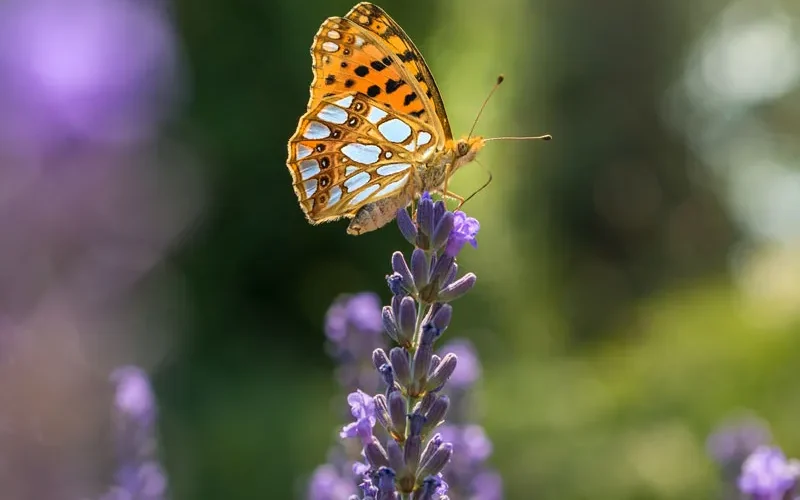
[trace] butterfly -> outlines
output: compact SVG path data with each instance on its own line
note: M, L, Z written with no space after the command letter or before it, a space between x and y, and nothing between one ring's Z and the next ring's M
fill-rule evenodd
M331 17L325 20L315 36L311 49L313 74L307 110L289 141L287 164L300 205L311 225L349 217L348 234L357 235L378 229L394 219L397 212L426 191L463 203L463 198L447 190L447 181L458 169L473 160L488 139L476 136L454 140L441 95L430 70L420 52L398 24L378 6L362 1L343 17Z

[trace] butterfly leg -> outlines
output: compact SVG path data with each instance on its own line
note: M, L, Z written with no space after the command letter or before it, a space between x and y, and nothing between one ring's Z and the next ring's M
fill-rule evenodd
M444 198L456 200L458 204L455 210L459 210L465 201L466 200L462 197L452 192L445 190L442 194Z

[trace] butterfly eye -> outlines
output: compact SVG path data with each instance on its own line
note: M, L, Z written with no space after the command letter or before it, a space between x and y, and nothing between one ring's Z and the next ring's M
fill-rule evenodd
M465 142L462 141L457 144L457 152L458 156L462 156L466 155L469 151L469 145Z

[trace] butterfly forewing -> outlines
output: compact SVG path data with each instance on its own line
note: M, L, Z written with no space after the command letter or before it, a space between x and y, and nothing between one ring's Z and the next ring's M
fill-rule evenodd
M352 215L365 204L396 195L413 186L415 162L430 155L434 149L432 129L418 120L393 114L391 109L361 94L351 93L323 98L303 117L296 133L290 141L290 155L289 164L295 192L305 212L312 221L321 222Z
M421 53L399 25L384 11L376 5L367 2L363 2L356 5L345 17L361 27L379 37L384 43L384 47L391 49L396 59L402 63L404 70L404 78L413 83L417 91L417 98L427 102L432 108L434 116L427 115L425 120L435 125L439 130L442 140L452 139L452 134L442 98L431 72L424 60Z

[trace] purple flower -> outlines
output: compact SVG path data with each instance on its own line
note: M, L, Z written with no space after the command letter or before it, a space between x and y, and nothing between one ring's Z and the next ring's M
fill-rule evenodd
M473 498L483 500L502 500L503 496L503 483L502 479L498 473L486 471L487 472L482 472L475 476L472 482L473 492Z
M477 219L469 217L462 211L456 211L454 214L454 222L452 231L451 231L446 245L445 254L451 257L456 257L465 244L469 243L473 248L477 248L477 234L480 228L480 225Z
M338 300L330 310L326 322L326 337L342 352L355 355L356 349L342 350L353 330L381 329L398 345L388 350L377 346L366 359L372 361L372 369L380 374L384 391L373 397L359 389L347 397L355 421L343 427L339 435L344 438L360 437L364 463L356 462L353 471L361 479L362 500L409 498L431 500L446 499L455 479L454 498L495 500L501 493L496 477L483 464L493 448L480 426L451 426L442 431L458 443L445 442L442 435L434 432L447 418L452 400L445 392L451 379L459 401L466 402L467 390L480 375L480 366L471 345L463 341L450 346L464 357L464 367L457 375L458 355L448 352L434 356L435 345L450 325L453 312L450 302L464 295L475 285L476 277L472 272L459 277L455 255L467 242L476 247L477 220L448 211L443 200L434 202L428 193L423 193L417 205L414 220L404 208L397 212L397 221L404 238L415 246L408 261L402 251L394 252L391 259L393 273L386 279L393 294L390 304L379 310L375 295L365 294ZM358 345L370 345L361 339L370 337L361 334Z
M343 438L359 437L364 444L370 442L372 437L372 429L375 425L376 421L374 399L370 396L360 390L358 390L348 395L347 400L350 406L352 416L356 418L356 421L344 426L339 435Z
M308 500L338 500L345 499L356 493L353 477L344 477L334 465L330 464L324 464L315 470L309 482L307 497Z
M101 500L118 500L134 498L144 500L159 500L164 499L167 492L167 480L163 470L158 462L152 461L120 467L115 475L117 486L104 496Z
M375 332L377 333L382 331L381 304L377 295L373 293L362 293L354 296L347 302L347 312L349 320L355 328L364 331Z
M126 418L133 419L142 427L149 427L154 423L156 416L155 398L152 391L149 380L145 372L136 366L127 366L116 369L111 376L111 380L116 384L115 405L116 410Z
M795 461L788 461L783 453L779 448L763 446L756 449L743 464L741 474L738 481L738 486L741 492L752 496L754 500L781 500L786 493L793 489L800 474L800 465Z
M349 392L359 388L372 392L378 388L379 378L369 362L372 351L385 346L386 342L382 335L383 323L380 300L375 293L363 292L352 295L343 295L337 298L328 310L325 321L325 331L328 342L326 347L330 355L337 363L336 373L338 381L344 390Z
M442 440L451 442L453 447L453 458L444 472L444 477L449 483L453 498L472 498L484 500L499 500L502 496L502 481L498 475L487 468L486 461L492 453L492 444L482 427L476 424L460 425L445 424L436 429L440 434Z
M20 141L28 146L47 144L63 139L75 139L106 143L127 143L147 136L165 108L159 98L169 86L176 69L176 48L172 28L156 3L119 0L11 0L0 7L0 138L19 146Z
M156 457L156 434L155 423L157 412L156 402L148 377L144 371L134 366L127 366L115 370L110 377L116 385L114 404L116 419L116 437L119 460L119 465L115 475L115 484L102 498L102 500L118 500L134 498L142 500L163 500L167 493L167 477Z
M326 335L332 342L342 342L352 330L356 330L360 333L378 335L382 330L381 306L379 297L375 293L365 292L349 296L345 295L336 300L329 309L326 316L325 329Z
M457 357L458 363L454 372L449 379L449 388L460 390L468 389L477 381L481 374L481 366L476 354L475 349L471 342L463 339L460 339L447 344L440 350L439 354L442 358L446 353L454 353Z
M754 417L748 417L735 420L722 425L708 438L706 445L708 452L719 465L726 466L733 463L738 470L742 463L757 447L768 444L770 440L770 432L766 422Z

